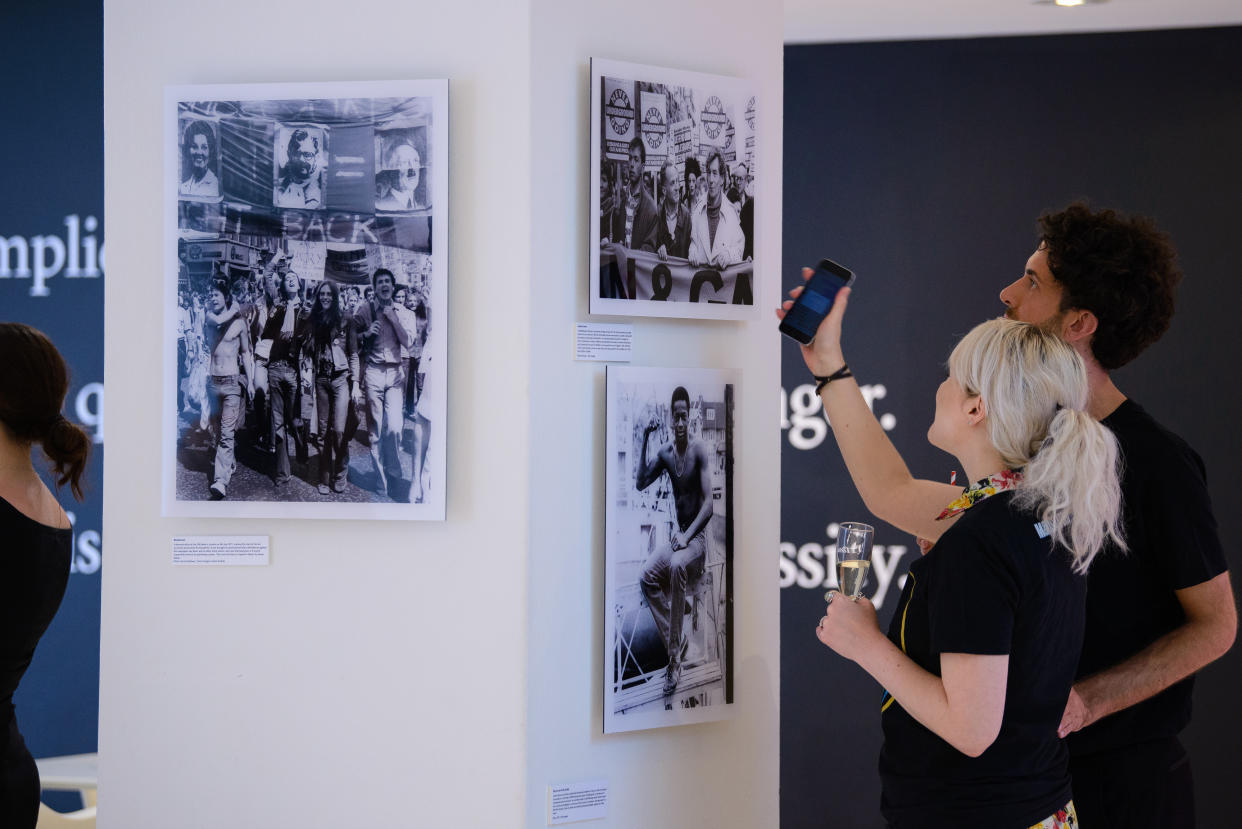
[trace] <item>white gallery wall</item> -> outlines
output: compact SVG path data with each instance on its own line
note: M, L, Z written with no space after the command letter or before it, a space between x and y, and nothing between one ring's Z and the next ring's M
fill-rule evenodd
M283 2L152 3L109 0L105 8L105 187L113 277L106 296L107 378L114 421L105 464L104 528L111 552L103 585L99 825L105 829L189 829L199 827L515 826L522 807L526 638L527 418L529 303L529 11L525 3ZM163 279L162 95L165 84L396 79L450 77L449 353L447 522L441 523L168 519L159 518L159 429ZM271 565L251 568L172 568L169 539L175 534L265 534L271 537Z
M105 197L112 275L106 293L106 382L111 398L104 512L110 555L102 586L99 825L105 829L165 827L543 826L547 783L606 778L611 788L610 817L587 826L774 826L777 808L778 593L776 588L779 361L774 321L780 248L781 14L735 0L642 0L624 5L562 0L332 3L219 1L210 6L111 0L105 6ZM400 79L450 78L448 505L444 523L171 519L159 517L163 267L163 87L170 84ZM766 313L752 324L635 320L635 364L740 368L735 593L736 720L604 738L601 733L603 560L603 365L572 362L572 323L587 318L587 58L593 55L755 78L763 110L758 232L763 260L755 299ZM173 535L262 534L271 537L271 565L251 568L173 568Z
M781 274L782 6L735 0L638 0L620 5L568 0L534 0L532 39L533 141L531 356L530 608L526 827L544 826L548 784L600 779L609 782L609 819L582 827L775 827L778 813L779 592L776 553L779 547L779 336L774 315ZM757 207L756 302L761 311L753 323L643 318L603 318L634 325L634 366L736 368L742 373L736 390L737 445L734 518L735 720L604 736L602 730L604 635L605 528L605 364L573 361L572 323L588 319L588 256L598 256L589 219L590 57L752 78L758 91L760 120Z

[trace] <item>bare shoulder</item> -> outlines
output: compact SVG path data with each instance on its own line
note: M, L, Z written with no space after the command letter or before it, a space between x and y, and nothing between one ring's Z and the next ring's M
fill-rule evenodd
M52 493L41 480L36 479L32 484L17 483L0 486L0 496L18 512L33 521L57 529L69 529L71 524L65 511Z

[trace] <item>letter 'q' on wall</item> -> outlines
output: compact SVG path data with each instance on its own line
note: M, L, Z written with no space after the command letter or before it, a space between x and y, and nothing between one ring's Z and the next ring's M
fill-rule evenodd
M61 7L33 5L3 12L7 46L0 53L0 94L5 102L5 129L0 132L0 157L6 160L3 176L5 198L0 200L0 319L26 323L48 334L70 365L70 387L63 415L86 429L94 443L87 469L84 500L76 503L66 487L58 493L74 529L69 586L60 611L43 639L15 699L26 744L36 757L92 752L97 748L100 584L103 555L102 520L102 459L104 448L103 296L104 292L102 2L74 2L71 15ZM54 808L74 808L73 794L62 804L54 793L44 796Z

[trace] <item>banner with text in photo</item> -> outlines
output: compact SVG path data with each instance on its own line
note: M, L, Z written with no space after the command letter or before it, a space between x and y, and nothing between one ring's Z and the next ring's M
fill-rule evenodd
M164 513L207 516L444 519L446 458L448 82L434 81L185 87L167 89L167 238Z
M622 299L636 299L654 302L678 302L753 305L753 264L749 261L722 269L690 264L686 259L671 258L661 259L655 254L627 249L619 245L611 245L601 253L602 268L601 289L609 291L611 296Z
M753 173L741 170L733 123L746 122L749 152L758 152L754 84L742 79L592 58L590 242L600 253L590 259L590 310L592 314L701 318L726 320L753 319L756 315L754 280L761 253L756 247L754 194L758 191ZM669 260L667 265L647 260L650 254Z

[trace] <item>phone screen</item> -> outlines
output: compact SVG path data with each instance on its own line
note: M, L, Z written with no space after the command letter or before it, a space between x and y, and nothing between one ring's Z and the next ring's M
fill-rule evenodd
M831 308L838 291L853 282L854 273L833 261L825 259L821 261L803 291L785 317L780 326L781 332L803 344L809 344L823 319Z

